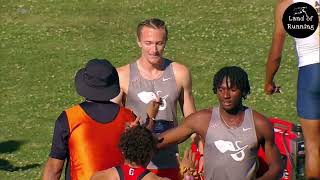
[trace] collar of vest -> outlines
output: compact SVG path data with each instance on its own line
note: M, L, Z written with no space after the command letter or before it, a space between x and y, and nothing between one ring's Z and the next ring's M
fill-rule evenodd
M112 102L91 102L85 101L80 104L81 108L85 111L88 116L89 116L94 120L100 123L107 123L112 122L117 115L120 109L120 107L119 105Z

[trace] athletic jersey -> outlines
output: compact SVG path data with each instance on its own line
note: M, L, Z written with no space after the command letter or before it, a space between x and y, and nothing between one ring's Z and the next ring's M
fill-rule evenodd
M128 89L127 99L125 104L127 108L132 109L135 114L142 117L140 118L145 121L146 117L147 104L151 101L156 99L156 94L162 98L162 104L159 108L159 111L156 117L156 120L154 130L155 133L161 133L169 129L174 127L178 124L176 119L176 115L177 101L179 97L179 93L177 87L175 77L173 71L172 65L172 61L165 59L164 62L164 71L161 77L153 80L147 80L143 78L139 72L136 62L130 65L130 77ZM148 166L149 169L174 168L179 166L178 165L175 154L178 152L178 145L174 145L167 148L160 150L153 158Z
M255 179L256 171L258 167L257 162L258 143L253 119L252 110L248 108L245 111L244 119L241 125L233 130L226 127L221 120L219 108L213 108L211 118L205 139L204 158L204 176L206 180L242 180Z
M320 51L319 40L320 42L319 35L320 28L318 24L318 27L313 27L318 29L310 36L306 38L294 38L295 40L295 48L299 63L298 64L299 67L317 63L320 63ZM294 3L298 2L302 2L307 3L314 7L318 12L319 17L320 15L320 0L293 0Z
M134 168L124 164L123 165L115 167L119 175L120 179L121 180L140 180L149 173L150 173L150 171L142 167Z
M70 170L70 176L72 180L83 179L88 180L94 172L110 168L119 164L123 163L124 159L122 154L118 147L119 140L121 135L124 131L127 123L135 121L135 115L129 110L123 107L120 107L119 111L113 121L103 124L94 120L82 109L80 104L69 109L65 110L67 116L69 129L69 139L68 143Z
M133 110L133 112L139 115L144 119L146 119L146 114L147 104L151 101L156 99L156 95L162 98L163 104L159 107L159 111L156 118L158 120L172 121L177 125L176 117L176 113L177 101L179 94L177 87L175 78L172 67L171 61L165 59L164 63L165 69L162 76L157 79L153 80L147 80L142 77L139 72L136 62L130 65L130 77L128 89L128 93L126 103L126 107L127 107Z

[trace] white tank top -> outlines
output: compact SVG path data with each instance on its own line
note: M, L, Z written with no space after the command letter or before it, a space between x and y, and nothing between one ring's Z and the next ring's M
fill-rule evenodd
M320 59L319 54L320 54L319 37L319 28L320 30L319 23L317 29L311 36L310 36L306 38L294 38L295 40L295 48L299 63L298 64L299 67L317 63L320 63ZM294 3L299 2L304 2L309 4L315 8L315 9L320 7L318 6L316 8L316 4L319 5L320 4L320 0L293 0Z

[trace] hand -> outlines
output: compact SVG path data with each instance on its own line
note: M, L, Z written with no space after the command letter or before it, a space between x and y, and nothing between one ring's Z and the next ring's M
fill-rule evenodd
M198 172L198 173L202 173L203 171L204 166L203 151L203 142L200 137L200 136L195 133L191 135L191 139L192 143L193 144L197 145L198 152L197 153L201 154L199 161Z
M269 95L271 95L275 93L281 93L281 89L280 89L281 87L280 86L276 86L274 82L270 83L266 83L265 86L265 93Z
M135 120L135 121L128 123L126 123L126 129L134 127L140 125L140 121L141 117L139 116L137 116Z
M154 119L156 116L158 112L159 108L161 104L161 98L157 96L157 98L149 103L147 109L147 114L149 118Z
M158 97L157 96L156 100L151 101L148 105L147 110L147 117L146 121L144 125L150 130L152 131L154 128L154 120L158 112L159 108L161 104L160 102L160 98Z
M200 178L198 173L196 169L198 164L198 160L196 160L196 154L191 151L191 149L187 150L185 150L184 155L182 161L177 154L177 160L179 161L181 173L185 178L189 176L193 177L194 179L198 179Z
M188 168L193 169L195 170L198 163L197 159L196 161L196 157L195 153L192 152L191 149L186 149L188 150L185 150L183 159L182 159L181 163L184 167Z

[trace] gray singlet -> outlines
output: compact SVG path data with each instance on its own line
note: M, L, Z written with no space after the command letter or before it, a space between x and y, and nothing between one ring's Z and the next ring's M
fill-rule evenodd
M246 109L244 119L240 126L234 129L230 129L225 126L221 120L219 108L213 108L211 118L205 139L204 158L205 167L204 171L206 180L248 180L255 179L256 173L258 166L257 162L258 142L251 108Z
M162 104L159 108L159 111L156 117L156 122L154 132L156 133L160 133L174 127L178 124L176 118L176 113L177 102L179 95L171 63L172 61L165 59L164 64L164 71L161 77L153 80L147 80L142 77L139 72L136 62L130 65L130 76L127 99L126 102L126 107L132 110L136 115L141 116L142 121L146 119L146 111L148 103L156 98L156 94L162 98ZM177 144L167 148L160 151L154 156L152 160L148 166L148 169L153 169L174 168L178 167L175 154L178 152L178 148Z

